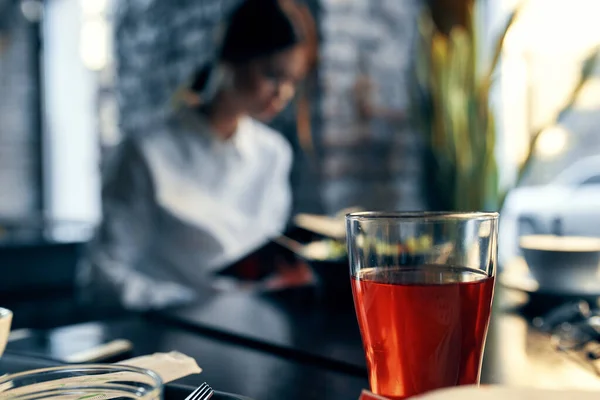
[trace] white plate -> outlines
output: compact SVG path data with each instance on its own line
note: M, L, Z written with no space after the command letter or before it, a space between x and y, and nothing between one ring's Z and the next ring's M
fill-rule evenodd
M564 286L556 287L549 287L541 286L538 282L530 273L527 264L523 258L516 258L504 266L504 270L498 275L498 282L504 287L521 291L528 293L535 293L548 295L576 297L579 296L586 296L593 297L600 296L600 281L596 279L591 279L583 285L571 286L568 282L564 282Z
M505 400L507 399L514 400L596 400L600 397L600 392L596 391L568 390L557 390L526 388L521 388L483 385L481 387L467 386L438 390L422 396L415 397L414 400Z

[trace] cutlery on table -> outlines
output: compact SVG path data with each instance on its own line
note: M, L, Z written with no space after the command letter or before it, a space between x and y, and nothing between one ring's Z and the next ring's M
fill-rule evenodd
M189 395L185 400L206 400L210 399L213 395L213 389L205 382L204 382Z

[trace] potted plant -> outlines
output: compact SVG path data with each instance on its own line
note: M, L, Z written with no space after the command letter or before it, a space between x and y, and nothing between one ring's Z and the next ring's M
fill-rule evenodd
M411 71L412 116L425 137L426 149L427 192L431 209L464 211L475 210L500 210L507 193L499 190L498 169L495 157L496 139L497 134L493 111L490 105L490 92L493 84L507 32L517 18L525 0L510 15L496 40L490 57L486 59L481 52L483 33L481 29L482 2L475 0L426 0L419 20L415 62ZM594 70L598 52L595 48L584 62L578 84L556 118L531 134L531 141L525 161L520 165L516 185L521 180L532 162L538 138L546 128L555 124L558 119L572 108L579 92Z

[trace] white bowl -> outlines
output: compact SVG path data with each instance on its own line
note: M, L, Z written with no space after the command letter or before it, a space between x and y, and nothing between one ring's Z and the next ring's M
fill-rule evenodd
M520 237L520 248L531 273L541 287L580 287L588 285L592 280L598 280L598 269L600 262L600 238L569 236L534 235Z
M11 324L13 315L10 310L4 308L0 308L0 356L2 356L6 346L10 332Z

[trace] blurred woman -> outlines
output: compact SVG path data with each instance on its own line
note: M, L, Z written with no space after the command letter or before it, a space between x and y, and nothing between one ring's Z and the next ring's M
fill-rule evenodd
M200 68L191 81L175 95L175 111L162 128L139 139L131 139L121 145L112 168L108 170L103 187L103 220L79 274L85 294L96 303L116 301L128 309L157 308L193 299L198 293L210 291L212 273L254 250L284 230L289 216L291 200L289 175L293 155L290 146L280 134L263 124L281 112L294 96L296 86L303 78L314 57L314 24L307 9L290 0L246 0L232 15L224 35L219 58L214 64Z

